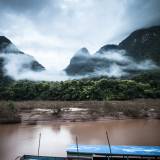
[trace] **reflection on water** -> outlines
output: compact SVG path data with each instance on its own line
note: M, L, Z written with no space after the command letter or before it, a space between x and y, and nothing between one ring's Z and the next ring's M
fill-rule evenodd
M33 126L29 125L22 125L18 124L14 125L0 125L0 159L5 160L11 160L20 155L27 154L32 154L36 155L37 153L39 133L42 133L41 142L40 154L43 155L53 156L54 155L58 156L62 156L66 155L65 151L68 145L75 142L75 136L78 136L79 143L84 144L106 144L106 139L105 130L107 129L109 133L111 144L118 145L160 145L160 120L109 120L106 122L92 122L70 123L56 124L58 123L41 124Z

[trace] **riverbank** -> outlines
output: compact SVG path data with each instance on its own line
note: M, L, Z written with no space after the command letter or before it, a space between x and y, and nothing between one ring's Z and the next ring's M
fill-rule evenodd
M122 119L133 118L156 119L160 119L160 99L137 99L139 100L117 101L14 101L10 102L6 101L0 101L0 123L15 123L19 122L31 124L35 124L40 121L46 121L65 122L88 121L100 121L108 119ZM3 111L7 106L11 106L5 112ZM21 120L19 119L21 116Z

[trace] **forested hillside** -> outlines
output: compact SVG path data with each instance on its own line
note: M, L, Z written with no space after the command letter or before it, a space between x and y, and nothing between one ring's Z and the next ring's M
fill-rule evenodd
M12 55L14 56L10 60L18 58L17 55L28 56L18 69L17 75L27 70L31 70L36 72L43 71L45 68L32 57L18 50L14 44L9 40L6 37L0 36L0 99L3 100L77 100L75 101L84 100L122 100L140 98L160 98L160 71L159 67L160 57L160 42L159 38L160 32L160 27L152 27L150 28L138 30L132 33L123 41L118 45L106 45L102 47L93 55L89 53L88 49L84 48L80 49L71 60L69 66L65 70L69 77L71 75L73 80L62 81L58 82L36 81L23 80L19 81L14 81L11 76L7 75L5 66L7 62L6 59ZM82 79L77 80L77 75L82 77ZM18 63L23 59L17 59Z
M91 79L72 80L57 82L37 82L22 80L24 81L15 81L8 83L10 84L5 85L1 82L0 91L0 99L3 100L71 100L75 101L82 100L123 100L139 98L160 98L160 76L159 71L153 71L150 73L145 73L135 77L129 80L109 79L106 77Z

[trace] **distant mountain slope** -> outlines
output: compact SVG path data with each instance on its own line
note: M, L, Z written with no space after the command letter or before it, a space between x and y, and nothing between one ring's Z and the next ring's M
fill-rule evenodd
M5 68L4 66L9 63L13 63L13 61L17 62L14 64L19 66L19 68L18 72L22 72L27 70L36 71L36 72L44 70L45 68L31 56L26 54L18 49L10 40L3 36L0 36L0 78L4 77L5 75ZM15 67L17 67L16 65Z
M5 53L5 54L10 53L16 53L23 54L23 52L19 51L15 45L8 39L4 36L0 36L0 54Z
M86 48L83 48L79 50L72 58L69 65L65 70L66 71L68 75L77 76L85 76L86 74L92 76L92 75L96 76L97 75L101 75L100 71L101 72L103 70L107 72L111 72L108 70L110 70L109 66L113 63L119 63L117 60L117 62L113 60L108 60L110 59L105 58L105 54L103 48L98 51L93 55L90 54ZM110 51L113 49L109 49ZM114 48L113 50L115 50Z
M67 67L65 71L70 75L76 75L78 74L79 76L79 72L81 74L85 74L87 72L93 72L93 68L94 64L93 65L91 61L90 63L87 62L91 60L91 56L88 50L89 49L83 48L80 49L80 50L76 52L76 53L72 58L70 61L70 65Z
M72 76L77 75L83 76L88 75L96 76L101 75L105 75L109 76L120 77L125 75L129 75L142 72L142 71L157 68L160 64L160 26L155 26L157 27L153 27L145 29L141 29L136 31L132 33L124 40L118 45L110 44L104 46L99 49L95 54L86 56L82 56L82 54L75 54L72 58L70 62L70 63L65 70L67 74ZM83 49L80 51L83 52Z
M146 59L150 59L157 63L159 66L160 64L160 26L156 26L154 27L143 29L138 30L132 33L124 40L119 44L119 47L126 50L129 56L133 57L134 58L138 61L140 61Z

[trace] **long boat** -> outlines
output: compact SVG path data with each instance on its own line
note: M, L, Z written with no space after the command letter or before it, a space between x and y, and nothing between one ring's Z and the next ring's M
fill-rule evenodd
M25 155L20 159L23 160L77 160L75 159L81 160L85 160L90 159L94 160L113 159L118 160L123 159L130 160L143 159L145 160L160 159L160 146L125 146L111 145L113 146L105 145L78 145L78 146L75 144L68 146L67 151L66 149L67 155L66 157L55 157L39 156L29 155Z

